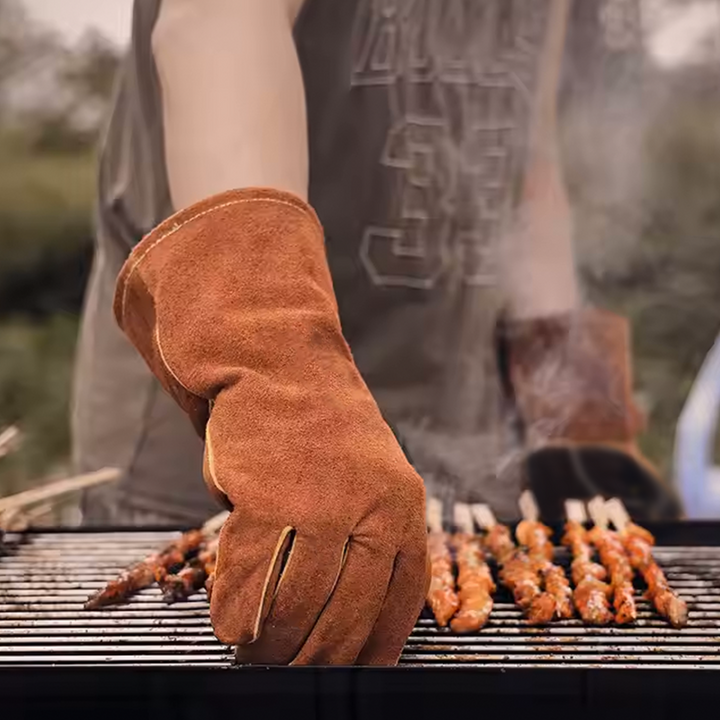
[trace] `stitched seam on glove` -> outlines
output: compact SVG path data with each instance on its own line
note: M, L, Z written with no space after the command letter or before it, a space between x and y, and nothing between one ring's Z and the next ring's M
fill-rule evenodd
M207 462L207 468L210 475L210 479L216 487L221 492L227 497L228 495L225 489L221 485L216 476L214 465L214 457L210 435L210 425L211 417L207 424L205 438Z
M306 217L312 217L307 211L289 202L282 200L270 198L245 198L226 202L203 211L192 216L156 239L132 264L125 279L125 285L123 291L123 296L121 305L123 317L125 314L126 298L131 278L140 265L152 250L162 242L176 233L189 224L205 216L211 215L215 212L232 206L249 203L269 203L273 204L284 205L297 211L302 215Z
M270 605L276 594L276 589L269 602L267 596L268 588L278 562L279 556L283 549L286 539L291 533L295 532L295 528L288 526L282 530L280 535L268 569L264 583L262 588L259 607L253 630L253 635L251 643L255 642L260 636L261 628L262 623L267 614L265 611L266 605ZM282 574L278 579L276 587L278 587L290 564L288 559Z

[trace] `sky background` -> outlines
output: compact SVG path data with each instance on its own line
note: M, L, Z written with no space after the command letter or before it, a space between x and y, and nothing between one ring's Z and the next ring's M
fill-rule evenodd
M22 0L32 16L59 30L70 42L76 41L87 29L94 27L99 29L105 36L119 44L126 44L130 34L132 8L133 0Z
M652 53L658 61L666 65L674 65L691 59L700 45L710 37L717 38L720 53L720 0L642 0L648 11L652 11L657 21L650 34L650 46ZM88 29L94 27L100 30L110 39L119 44L125 44L129 37L131 24L132 0L22 0L33 16L58 30L71 42L75 41Z

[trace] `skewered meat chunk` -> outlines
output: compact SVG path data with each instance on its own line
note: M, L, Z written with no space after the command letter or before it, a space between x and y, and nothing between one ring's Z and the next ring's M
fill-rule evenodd
M585 579L595 579L601 581L606 580L607 572L603 566L592 561L592 552L587 537L587 532L580 522L570 521L565 525L565 534L561 542L569 548L573 559L571 567L573 582L576 586Z
M170 571L183 565L187 560L201 545L204 539L203 533L198 530L193 530L183 534L177 541L172 543L160 552L152 555L131 568L118 578L110 582L103 588L89 598L84 607L89 610L95 609L122 602L138 591L152 585L155 581L156 574L159 570Z
M611 591L610 586L603 582L607 574L604 568L596 563L592 562L592 554L585 528L578 522L570 521L566 525L565 534L561 542L570 548L573 557L572 566L573 581L575 585L573 596L574 603L584 622L595 625L605 625L611 622L613 618L609 607L608 596Z
M593 577L588 577L576 586L573 596L575 604L584 622L593 625L607 625L613 620L608 601L608 594L609 586Z
M191 561L191 563L183 568L176 574L168 574L163 570L157 574L156 579L159 586L163 594L163 599L169 604L183 600L187 600L190 596L203 587L207 577L204 566L196 561Z
M501 566L500 580L513 594L515 601L525 613L528 623L534 625L548 624L553 618L556 611L556 601L550 593L543 592L540 586L541 580L539 573L533 566L528 555L517 548L512 540L510 530L505 526L495 524L488 534L486 544Z
M460 600L455 589L455 581L453 573L452 558L445 533L430 533L428 537L428 549L431 568L431 581L426 600L435 617L439 627L445 627L460 607Z
M615 532L597 526L589 533L588 537L598 550L601 561L608 571L613 595L613 606L615 610L615 621L619 624L628 624L637 621L637 609L634 597L634 589L632 583L634 573L629 561L622 543Z
M458 574L457 582L459 590L460 609L451 622L452 629L458 633L473 632L482 628L487 622L493 607L492 594L496 588L479 539L473 535L456 534L451 542L455 551Z
M528 555L533 559L541 559L552 561L554 556L553 546L549 539L552 534L550 528L539 522L524 520L517 525L516 533L516 537L520 545L528 549Z
M193 560L176 574L170 574L163 568L159 568L155 578L163 594L164 600L170 604L176 602L185 600L204 587L209 576L209 570L214 570L217 551L217 538L204 546Z
M508 526L497 524L490 529L486 539L486 544L492 554L500 565L504 565L515 553L517 549L512 539Z
M517 527L516 536L521 545L526 546L528 556L534 568L543 580L545 589L555 600L557 617L567 619L573 617L574 611L572 600L572 590L563 569L552 562L554 551L550 538L552 534L552 530L540 522L532 521L522 521Z
M651 548L654 543L654 539L648 531L630 522L620 534L620 538L632 566L641 573L648 587L646 596L653 604L660 615L668 620L676 628L684 627L687 623L688 617L688 611L687 604L671 589L663 571L654 559Z
M572 599L572 590L565 574L562 568L554 564L548 563L541 572L544 579L545 589L555 600L557 617L564 619L572 618L574 614L574 609Z

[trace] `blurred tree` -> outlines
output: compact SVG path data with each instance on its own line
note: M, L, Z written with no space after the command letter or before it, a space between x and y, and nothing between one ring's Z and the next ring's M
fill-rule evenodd
M92 205L95 193L95 141L106 112L120 51L97 34L88 34L74 48L65 47L59 37L32 23L17 0L0 0L0 426L17 422L28 440L17 453L0 461L0 494L21 489L29 481L66 465L69 451L68 407L78 318L92 254Z
M111 96L114 85L120 58L117 47L109 41L97 30L89 30L82 39L79 45L75 50L72 61L65 70L63 74L65 81L75 88L79 97L86 99L98 100L106 105Z

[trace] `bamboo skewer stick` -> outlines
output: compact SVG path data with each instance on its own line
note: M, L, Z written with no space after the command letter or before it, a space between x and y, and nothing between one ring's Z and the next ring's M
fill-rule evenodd
M11 426L0 432L0 458L7 456L19 446L22 436L19 430L16 426Z
M98 471L53 482L46 485L9 496L0 499L0 515L10 510L19 509L57 499L61 497L81 490L117 480L121 477L121 471L116 468L106 468Z

